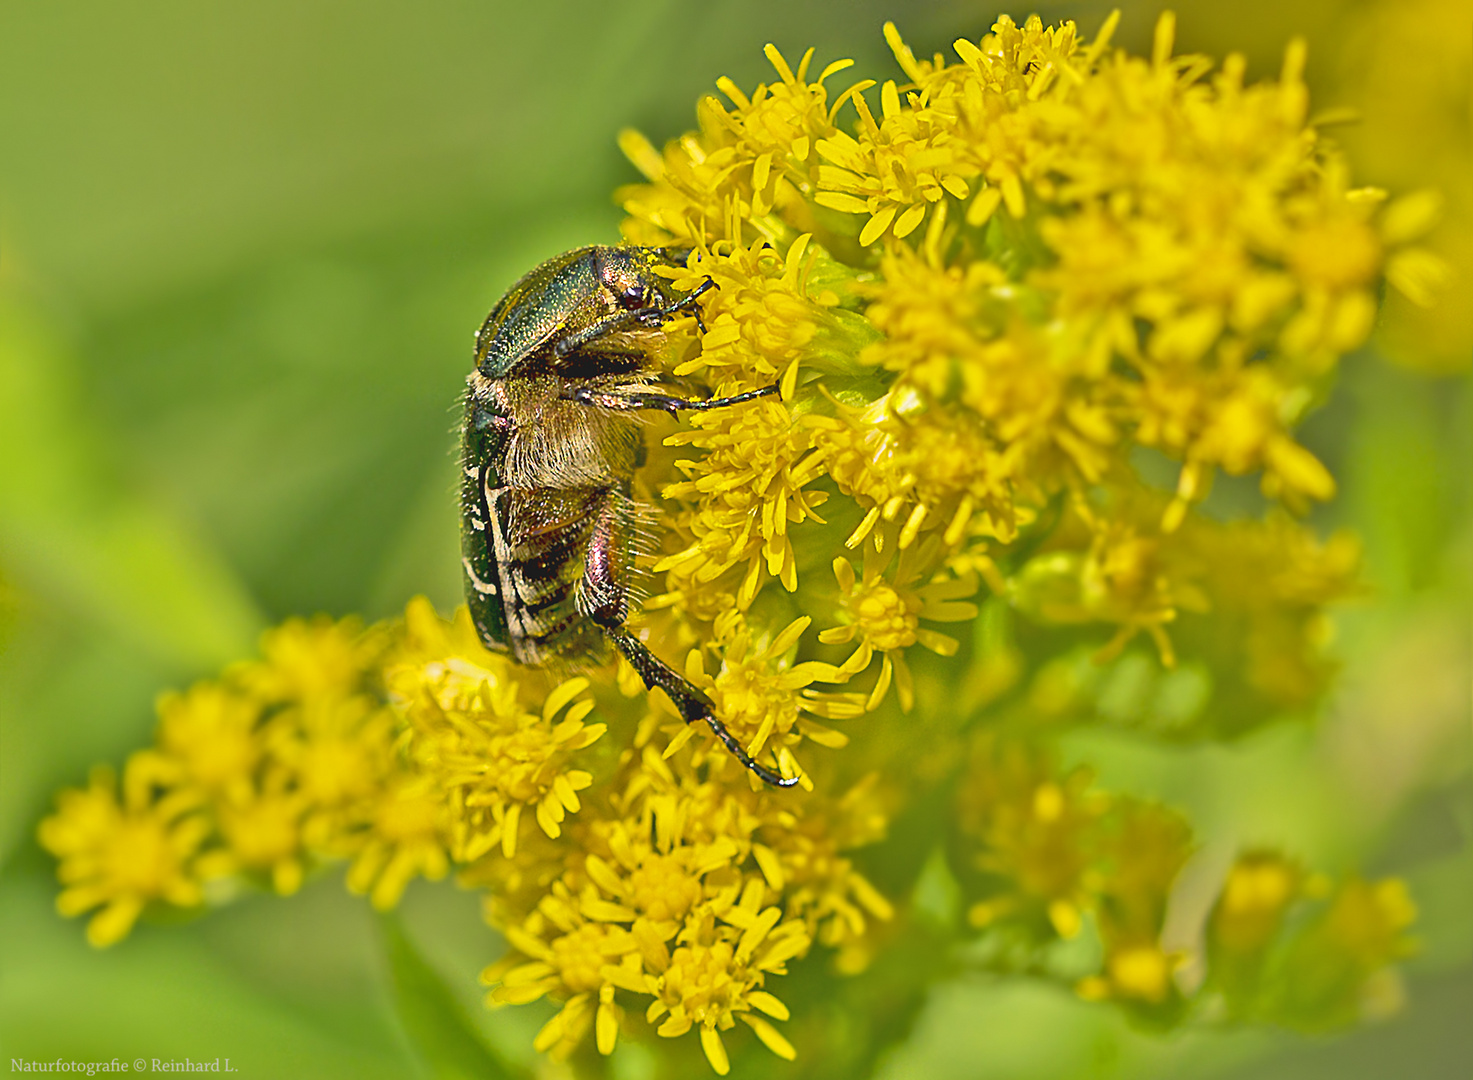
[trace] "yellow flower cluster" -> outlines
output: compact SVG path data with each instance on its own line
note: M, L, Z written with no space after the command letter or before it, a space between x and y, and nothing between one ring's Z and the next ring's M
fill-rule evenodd
M1390 878L1371 883L1354 876L1336 885L1321 875L1306 874L1297 864L1272 851L1245 852L1232 867L1207 926L1208 993L1215 993L1236 1018L1266 1021L1310 1031L1321 1031L1348 1023L1364 1015L1383 1015L1399 1006L1403 992L1391 964L1412 952L1406 932L1417 912L1403 882Z
M573 825L574 851L563 859L563 870L523 916L498 903L491 918L516 951L484 972L492 1005L521 1004L551 993L564 1003L535 1040L538 1048L566 1057L593 1027L598 1051L609 1054L626 1019L618 998L643 997L644 1017L662 1037L676 1037L697 1027L707 1058L724 1075L729 1062L721 1035L741 1019L772 1052L791 1060L795 1050L767 1019L788 1020L789 1009L764 987L768 976L786 974L788 962L806 955L816 939L863 959L862 942L871 919L889 920L892 908L841 853L841 848L877 839L884 827L859 790L819 815L773 792L727 787L668 764L647 744L610 785L610 805L600 819Z
M431 793L406 783L395 763L396 722L372 687L372 676L387 640L353 621L293 619L263 637L263 660L236 665L218 679L160 697L156 746L133 754L123 771L121 794L107 769L95 773L89 790L64 793L58 815L42 823L41 842L61 860L61 877L69 886L59 905L69 915L101 907L88 926L94 944L109 944L126 935L147 904L155 901L184 906L202 903L210 882L236 876L262 880L283 896L297 891L313 854L352 860L348 884L382 907L392 906L415 873L441 878L449 866L439 835L442 809Z
M580 810L579 792L592 784L591 773L570 767L573 753L596 742L607 728L604 724L585 725L582 721L595 707L592 698L581 696L589 683L581 677L567 680L545 695L538 708L531 700L541 688L525 686L515 665L505 657L487 652L479 640L464 609L449 625L440 620L426 600L412 601L406 612L403 639L384 666L388 695L407 724L405 743L411 768L435 778L438 794L450 810L451 852L458 862L471 862L495 846L508 858L516 854L521 814L527 808L548 838L557 839L566 815Z
M693 730L684 726L663 757L652 745L661 716L651 713L620 762L591 762L605 774L592 808L582 804L594 773L573 766L607 729L583 720L596 706L583 676L552 685L481 646L464 608L446 622L419 598L396 624L365 629L353 621L291 620L263 638L263 660L236 665L218 679L160 699L157 745L131 756L120 796L112 773L99 768L87 790L63 792L57 813L42 823L40 840L61 860L59 909L70 916L100 907L88 928L93 944L108 945L125 936L148 904L197 907L229 880L258 879L289 895L313 864L348 859L347 884L383 910L395 905L412 877L443 878L452 861L465 867L464 882L489 888L488 917L517 951L487 972L493 1004L528 1002L550 993L564 1004L537 1040L538 1048L566 1056L594 1026L600 1052L610 1053L624 1014L614 995L648 995L645 1017L667 1038L695 1029L714 1068L727 1071L722 1035L739 1019L778 1055L792 1058L794 1050L767 1018L787 1019L787 1008L762 986L820 940L852 967L864 966L872 921L890 919L892 908L842 853L883 836L885 820L867 784L828 803L796 804L785 794L730 783L729 759L719 749L703 781L695 769L702 755L675 756ZM801 715L836 705L797 696L813 675L781 660L809 622L804 618L759 651L739 626L726 639L728 663L712 680L692 671L754 748L808 739L843 746L844 736Z
M1103 624L1117 627L1111 639L1095 654L1098 660L1113 658L1142 630L1153 639L1164 665L1174 666L1176 651L1166 626L1176 625L1197 655L1212 655L1220 672L1235 675L1262 699L1276 706L1300 706L1313 701L1324 689L1333 670L1323 651L1329 636L1325 607L1357 594L1360 548L1354 536L1341 532L1322 542L1285 514L1224 524L1194 515L1170 533L1161 524L1162 496L1124 487L1100 503L1077 502L1068 509L1040 553L1027 560L1008 582L1008 596L1014 608L1047 625Z
M659 150L628 132L623 147L650 182L620 191L630 240L698 245L681 285L716 281L700 350L675 370L706 373L723 393L780 383L784 401L702 415L669 442L704 452L676 464L685 479L668 486L678 547L656 564L668 587L659 602L686 620L678 640L709 640L716 611L750 608L768 577L797 592L801 546L822 550L840 522L851 550L870 540L862 597L853 592L854 567L837 566L845 625L823 631L823 642L863 641L838 679L855 678L878 649L883 667L864 699L874 708L894 676L907 703L906 645L946 646L933 630L914 636L917 601L928 588L960 600L973 572L1047 621L1114 623L1110 653L1144 630L1169 665L1176 657L1166 628L1181 612L1208 609L1202 589L1159 566L1177 548L1211 545L1202 522L1197 543L1171 543L1218 471L1260 474L1264 492L1293 510L1335 492L1329 472L1293 438L1293 428L1322 397L1335 362L1369 333L1380 273L1431 220L1427 201L1350 188L1339 156L1307 126L1302 44L1291 45L1278 82L1244 86L1242 58L1230 57L1217 72L1203 57L1172 57L1173 19L1162 17L1149 60L1109 49L1114 16L1087 47L1073 27L1001 19L981 43L957 42L958 63L916 60L891 26L885 32L909 83L882 83L877 116L858 81L831 100L825 81L848 65L834 64L809 83L810 52L795 72L769 47L780 80L748 96L727 80L698 106L699 129ZM1088 524L1087 550L1019 566L1009 556L1059 516ZM1175 495L1144 520L1134 470L1142 447L1178 461ZM1080 595L1065 603L1037 604L1037 578L1075 577ZM874 569L887 544L905 552L925 536L936 541L880 578ZM1305 664L1277 675L1281 695L1321 688ZM846 104L858 113L853 135L839 121ZM1231 532L1215 544L1226 553L1240 537Z
M984 872L979 886L986 896L968 908L969 923L983 929L1010 925L1045 937L1076 938L1090 918L1102 943L1101 971L1081 979L1076 990L1093 1001L1110 997L1159 1005L1176 993L1171 977L1175 961L1159 944L1169 889L1191 850L1192 834L1180 816L1162 806L1096 790L1086 769L1061 773L1050 754L1018 741L1002 741L989 734L976 740L969 769L959 792L958 811L962 831L973 839L975 868Z
M1237 1018L1316 1031L1346 1024L1380 1008L1397 985L1389 965L1412 951L1405 932L1416 916L1404 884L1393 878L1371 883L1353 876L1337 884L1303 870L1278 852L1245 851L1229 870L1207 923L1200 955L1162 945L1162 937L1174 882L1196 844L1185 819L1165 806L1096 788L1087 768L1063 771L1048 750L987 732L974 739L967 773L959 789L956 812L975 874L964 878L975 896L967 920L987 934L1041 954L1050 943L1091 935L1099 942L1095 970L1077 979L1074 990L1086 1000L1109 1000L1162 1019L1181 1007L1187 993ZM1197 964L1205 965L1205 981L1188 973Z
M1279 83L1244 87L1242 58L1232 57L1216 74L1201 57L1172 58L1172 19L1161 20L1150 61L1108 50L1114 19L1084 48L1071 23L1057 29L1002 18L982 43L957 42L961 63L917 62L890 26L886 34L910 83L884 82L876 119L857 82L826 109L828 69L811 85L769 50L782 81L749 97L723 82L732 109L708 97L698 110L702 129L658 151L629 134L625 148L652 183L622 192L631 240L701 244L691 273L720 283L703 352L719 349L720 372L740 385L796 384L797 355L855 295L870 300L865 317L882 335L859 358L896 375L865 411L830 408L817 425L826 435L813 455L766 456L776 473L759 484L712 454L690 483L713 500L736 492L777 505L763 520L801 522L805 514L780 511L821 470L866 508L911 527L945 527L950 542L973 533L1009 541L1021 507L1036 511L1041 494L1096 482L1121 464L1132 443L1158 449L1183 463L1170 524L1208 489L1212 470L1262 473L1266 492L1294 503L1333 494L1330 475L1292 436L1292 427L1321 394L1325 372L1370 331L1376 283L1387 254L1431 223L1422 198L1384 208L1380 192L1348 189L1340 160L1306 128L1302 45L1291 47ZM859 113L855 136L836 125L845 102ZM871 272L835 282L834 260ZM821 349L804 366L824 367Z
M1048 733L1112 715L1148 732L1147 706L1099 687L1132 665L1171 690L1173 736L1232 733L1316 701L1329 683L1327 606L1354 592L1359 550L1351 537L1318 538L1291 515L1335 492L1330 472L1295 439L1296 424L1323 398L1338 358L1366 338L1384 270L1412 259L1428 203L1350 187L1340 156L1307 124L1302 45L1291 45L1278 81L1245 86L1243 60L1172 56L1172 18L1161 19L1149 59L1111 48L1114 15L1087 45L1075 28L1001 18L980 40L955 43L956 61L919 59L886 27L903 80L860 80L831 96L832 63L810 83L811 50L794 69L769 46L777 80L748 94L727 79L697 107L699 128L659 149L630 132L621 144L648 181L620 191L629 241L693 248L676 288L711 282L698 341L672 334L671 373L724 395L777 385L781 394L699 414L659 447L639 482L662 494L668 518L652 569L664 585L630 620L652 651L679 665L750 755L771 758L802 790L769 791L621 667L550 678L485 650L463 609L445 622L421 599L385 627L293 620L266 637L263 658L161 702L157 745L83 791L66 792L40 835L61 861L64 913L100 908L89 933L99 945L120 939L148 903L197 905L217 878L259 878L289 893L316 862L349 859L348 885L388 908L414 876L440 877L455 863L512 950L484 973L492 1006L557 1001L535 1045L559 1058L635 1035L695 1036L718 1074L754 1039L786 1059L798 1052L776 1025L791 1013L771 984L820 949L843 974L860 974L902 928L906 872L896 871L885 896L852 861L908 799L947 799L940 849L957 855L972 933L1013 935L1025 951L1094 935L1099 964L1068 981L1083 995L1181 1020L1190 993L1224 994L1235 1016L1311 1025L1347 1019L1346 1005L1403 953L1411 907L1395 882L1323 889L1276 853L1247 854L1223 885L1195 989L1161 940L1169 893L1196 841L1172 809L1094 788L1087 770L1060 771ZM1271 509L1260 518L1223 522L1201 511L1216 471L1257 476ZM1319 974L1314 1018L1272 1001L1283 954ZM1304 903L1324 909L1306 924L1283 914Z

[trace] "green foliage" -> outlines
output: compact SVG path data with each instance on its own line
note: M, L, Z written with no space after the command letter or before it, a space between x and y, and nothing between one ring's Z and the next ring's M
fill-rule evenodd
M430 1074L440 1080L516 1080L528 1074L508 1066L496 1057L467 1018L462 1006L427 960L418 951L396 915L379 915L379 926L389 966L397 1014L411 1042Z

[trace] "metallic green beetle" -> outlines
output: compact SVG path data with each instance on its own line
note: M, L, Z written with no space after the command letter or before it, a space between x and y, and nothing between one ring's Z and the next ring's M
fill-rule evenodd
M654 269L684 264L688 250L595 245L549 259L514 285L492 310L477 335L462 424L461 537L466 600L482 643L525 664L601 661L611 645L626 657L649 688L662 687L687 723L702 721L743 765L769 784L786 788L798 782L754 761L715 715L712 700L649 651L625 626L635 542L643 514L631 495L631 478L644 453L635 411L656 408L673 414L736 405L776 391L776 386L721 399L689 400L660 393L652 386L667 321L685 312L702 322L697 300L714 282L681 296Z

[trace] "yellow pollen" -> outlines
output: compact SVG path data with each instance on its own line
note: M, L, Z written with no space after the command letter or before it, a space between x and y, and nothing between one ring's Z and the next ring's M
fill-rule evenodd
M683 918L687 911L700 899L702 891L699 882L674 858L652 854L628 877L629 903L650 918L661 921Z
M918 617L922 605L918 598L910 595L903 596L887 583L878 582L864 591L855 605L855 613L863 633L877 650L901 649L914 644L917 639Z
M565 985L574 993L596 990L604 982L599 970L608 961L600 950L606 935L604 928L596 924L587 924L553 941L551 945L552 956L551 963L558 969Z
M120 826L111 844L105 853L106 869L102 877L112 881L119 892L130 892L145 896L160 896L180 871L179 859L170 844L166 826L155 819L133 820Z

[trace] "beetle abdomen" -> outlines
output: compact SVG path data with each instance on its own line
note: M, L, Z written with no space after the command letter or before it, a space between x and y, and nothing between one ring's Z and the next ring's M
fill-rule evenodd
M607 651L605 636L591 613L616 609L622 622L628 545L617 509L618 496L612 488L536 489L524 490L501 486L486 491L488 549L499 575L499 621L504 626L503 639L518 662L535 665L554 659L599 661Z

